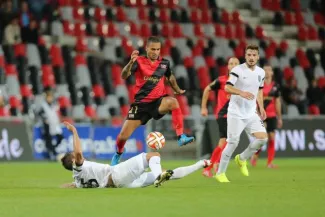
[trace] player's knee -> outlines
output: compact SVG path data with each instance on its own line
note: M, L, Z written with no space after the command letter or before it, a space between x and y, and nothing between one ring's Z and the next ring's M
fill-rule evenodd
M240 140L240 137L238 136L235 136L233 137L227 139L228 146L230 144L236 147L237 147Z
M160 157L160 153L156 152L151 152L149 153L146 154L146 159L149 163L150 158L155 157L153 156L157 156Z
M169 110L173 110L179 108L179 106L178 102L176 98L172 98L172 97L168 99L168 106Z
M251 148L255 149L259 149L264 145L267 143L268 139L267 136L266 138L256 138L255 142L254 142L250 144Z

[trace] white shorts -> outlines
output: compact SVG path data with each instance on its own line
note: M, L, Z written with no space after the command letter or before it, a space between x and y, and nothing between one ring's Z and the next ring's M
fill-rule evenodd
M117 165L112 167L112 179L116 187L125 187L131 183L135 180L139 179L142 174L144 173L147 166L146 161L146 153L142 153L121 163Z
M230 117L228 115L227 120L227 142L229 138L239 138L244 129L245 130L247 134L251 135L254 133L259 132L263 132L267 133L265 128L264 123L258 115L259 114L253 114L255 115L248 119L242 119Z

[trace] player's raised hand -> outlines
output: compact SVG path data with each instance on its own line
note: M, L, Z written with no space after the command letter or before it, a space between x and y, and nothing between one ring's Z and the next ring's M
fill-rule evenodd
M181 95L185 93L187 91L180 89L177 93L175 90L174 94L177 95Z
M203 108L202 106L201 111L201 115L203 116L207 116L208 114L208 109L207 108Z
M249 100L253 100L255 98L253 94L249 92L241 92L240 95L242 97Z
M66 121L63 122L63 123L67 128L68 130L72 132L76 130L76 129L73 125Z
M264 109L260 109L260 118L264 121L267 117L266 113Z
M131 60L130 60L133 64L135 62L139 55L139 51L138 50L134 50L131 55Z

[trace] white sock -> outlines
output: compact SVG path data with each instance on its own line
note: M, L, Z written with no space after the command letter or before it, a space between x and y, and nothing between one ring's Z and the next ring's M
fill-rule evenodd
M251 158L267 141L267 139L255 139L254 141L250 143L248 147L238 156L240 156L240 160L242 160L244 161Z
M204 161L202 160L194 164L189 166L184 167L180 167L173 170L174 173L170 179L179 179L184 177L204 167Z
M156 176L154 177L158 177L162 172L162 170L160 162L161 160L159 156L154 156L150 158L149 163L149 167L154 175Z
M228 143L226 147L223 151L221 156L220 163L218 167L218 171L217 174L225 173L227 169L230 159L238 144L239 143L235 140L234 142L230 141L228 141Z

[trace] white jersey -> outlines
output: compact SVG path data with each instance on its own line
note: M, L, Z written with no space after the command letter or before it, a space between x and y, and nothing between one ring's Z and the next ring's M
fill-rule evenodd
M73 165L73 178L77 188L105 188L107 185L109 176L112 172L111 166L107 164L103 164L84 160L83 164L80 166Z
M227 84L233 85L236 88L242 91L249 92L254 95L254 100L249 100L242 97L238 95L231 95L230 101L228 109L228 117L232 117L242 119L247 119L252 117L256 112L256 102L259 89L263 88L264 85L265 71L261 68L256 65L253 71L248 67L246 63L237 66L232 69L228 79Z

